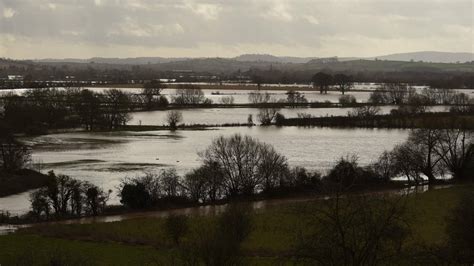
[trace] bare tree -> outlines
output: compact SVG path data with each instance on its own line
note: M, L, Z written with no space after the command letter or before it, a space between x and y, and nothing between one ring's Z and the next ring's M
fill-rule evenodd
M343 95L344 95L346 91L350 90L354 85L352 79L352 77L344 74L336 74L334 77L334 82L338 87L342 94Z
M190 85L181 85L176 91L176 96L172 98L175 104L184 105L192 105L201 104L206 102L206 97L205 99L204 93L199 87Z
M472 131L461 128L452 128L450 129L443 129L440 134L438 144L435 148L434 151L441 159L443 163L452 174L453 178L461 180L472 177L472 173L469 172L470 168L474 163L474 135Z
M276 117L276 116L280 110L279 108L260 108L258 114L257 113L257 118L263 126L264 125L269 125L273 122Z
M225 193L229 197L241 194L249 195L255 193L257 186L263 186L264 180L279 179L280 171L286 167L286 158L280 155L270 146L248 136L242 136L237 134L227 138L221 137L213 140L212 144L203 152L199 154L205 163L217 163L220 167L223 175L222 182L222 187Z
M388 181L393 177L395 176L395 170L393 165L394 161L393 155L391 152L385 151L379 156L379 157L377 161L371 165L372 170L379 176L385 180Z
M266 92L263 93L259 91L253 91L255 92L250 92L248 97L249 101L250 102L254 104L263 104L271 102L275 100L272 98L270 93Z
M160 172L159 177L161 185L162 188L165 196L170 197L174 197L178 196L178 194L180 187L179 176L174 168L169 168L171 169L164 169Z
M428 179L429 183L432 183L436 181L436 176L443 173L443 168L441 164L442 157L436 153L436 148L440 141L440 134L439 130L428 128L423 129L415 129L411 131L407 143L411 148L412 152L420 154L416 156L420 160L412 161L411 163L415 164L419 171L425 175Z
M404 197L387 196L383 195L371 196L367 195L343 196L337 191L329 195L331 199L318 202L318 205L308 205L307 209L300 212L300 216L307 217L306 232L299 233L296 249L296 257L301 261L313 265L390 265L404 257L404 246L408 241L409 229L407 225L406 202Z
M174 110L170 110L172 111L168 111L166 120L172 130L176 130L177 128L177 124L181 122L183 119L182 113L180 111Z
M217 200L222 198L223 194L223 189L222 185L224 174L221 167L218 162L208 161L198 168L193 170L185 176L184 185L189 195L193 201L200 202L206 202L208 201L213 202Z

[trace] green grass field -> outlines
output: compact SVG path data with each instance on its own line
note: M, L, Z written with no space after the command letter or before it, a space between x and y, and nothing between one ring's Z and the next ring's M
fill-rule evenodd
M164 220L156 218L141 218L109 223L63 225L45 225L23 230L17 233L0 237L0 265L31 265L32 260L35 265L45 263L53 258L58 261L73 261L74 265L80 264L95 265L154 265L173 264L173 260L176 250L163 228ZM249 262L254 265L264 265L285 264L285 257L294 247L297 233L305 230L305 217L312 208L321 202L315 201L309 202L287 203L262 209L252 214L252 231L243 244L243 252ZM453 187L433 190L420 194L413 194L408 197L410 221L416 242L431 244L441 243L445 238L445 220L463 193L473 189L474 185L457 185ZM211 216L196 216L189 219L190 229L184 239L198 232L206 229L216 219Z

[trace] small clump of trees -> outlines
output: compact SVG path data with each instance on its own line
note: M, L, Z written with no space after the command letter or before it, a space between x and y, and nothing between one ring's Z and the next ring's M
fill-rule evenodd
M349 75L342 73L335 74L334 76L328 73L323 72L319 72L314 74L311 80L314 88L318 88L321 94L325 93L326 95L330 87L335 87L343 94L348 91L354 87L353 77Z
M224 96L220 98L220 102L225 105L230 105L234 104L235 99L234 98L233 96Z
M10 173L24 168L31 162L31 149L26 145L16 140L10 132L8 132L8 129L0 127L0 172Z
M406 142L398 145L390 152L384 152L379 159L374 165L376 170L382 175L388 178L399 176L404 176L406 179L415 184L419 184L423 183L425 177L429 183L436 183L439 178L447 174L456 180L472 180L474 169L474 135L472 131L460 127L456 128L437 129L431 128L415 129L411 131Z
M393 110L393 114L399 114L404 115L425 113L428 105L452 105L449 111L461 113L473 111L474 100L467 94L446 88L424 88L421 92L417 92L413 87L403 83L385 83L370 94L369 103L376 104L391 104L398 105L398 108Z
M175 169L171 168L172 169L164 169L157 173L148 172L145 175L134 178L126 178L121 182L119 192L120 202L127 207L134 209L142 209L151 207L155 207L167 204L169 202L180 201L187 202L186 195L180 181L180 178Z
M40 89L28 90L22 96L13 94L2 97L1 101L4 109L2 118L3 122L17 132L35 133L41 133L49 129L82 127L87 130L106 129L115 129L126 124L130 119L129 112L136 107L142 106L143 104L130 95L120 90L115 89L111 89L101 93L86 89L74 89L68 88L64 90L54 88L52 89Z
M141 95L141 99L144 103L144 105L147 110L151 110L155 108L161 107L165 107L169 104L168 100L165 96L161 95L161 91L163 90L164 86L159 80L152 80L148 82L143 84L143 87Z
M179 85L179 86L176 90L176 94L172 99L174 104L181 105L191 105L208 104L212 104L211 100L205 97L204 93L200 87L193 85Z
M31 193L30 195L31 209L32 216L39 220L54 218L77 217L84 215L97 215L103 212L110 195L112 191L104 191L98 187L88 182L77 180L65 175L57 175L52 171L47 174L50 176L50 181L47 186Z
M305 95L297 91L292 90L288 90L286 94L287 94L287 102L290 106L291 107L295 108L307 103L308 103L308 101L305 96Z
M357 102L356 98L352 95L342 95L338 100L341 105L348 105L357 103Z
M257 116L258 121L264 126L270 125L275 119L277 115L281 108L274 106L268 106L268 104L277 102L275 98L271 96L271 94L267 92L263 93L259 91L249 93L249 100L251 103L259 106Z
M380 114L381 110L380 107L373 105L364 105L366 106L361 106L354 108L350 111L348 111L348 116L351 117L368 118L373 117L379 114Z

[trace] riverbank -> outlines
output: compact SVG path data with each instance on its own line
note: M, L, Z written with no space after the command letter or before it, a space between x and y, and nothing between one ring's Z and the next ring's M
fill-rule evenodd
M0 261L7 264L20 258L40 263L48 259L47 254L60 254L64 260L75 261L80 260L87 265L129 265L157 263L163 265L170 265L178 257L177 249L167 234L165 228L165 221L164 217L137 217L127 220L106 223L70 224L50 224L21 230L17 233L0 237ZM242 244L242 254L247 264L258 265L291 264L299 233L308 231L307 220L314 212L307 212L318 206L322 202L314 200L312 201L284 202L274 205L263 205L251 214L252 228L250 234ZM439 244L446 236L446 219L463 194L473 189L473 185L461 185L452 187L428 191L424 193L416 193L408 196L406 205L411 216L409 223L413 237L406 248L414 250L420 248L421 244L429 246ZM220 212L209 209L205 216L188 213L189 231L185 232L183 239L184 244L215 221L215 215ZM405 257L398 257L402 261L407 262Z
M24 192L30 190L35 189L46 186L51 179L48 175L45 175L35 171L26 169L22 169L11 173L0 172L0 197L4 197Z
M5 217L0 221L0 225L9 226L14 226L7 231L34 226L38 226L52 224L82 224L104 222L113 222L131 219L147 217L164 217L175 214L185 214L206 215L214 212L209 210L213 209L222 211L227 206L233 204L249 204L257 206L268 205L274 205L284 202L300 202L326 199L331 196L331 192L307 188L309 189L303 189L283 191L270 194L258 194L218 200L212 203L204 203L202 204L190 201L179 201L165 200L158 206L151 207L144 209L131 209L121 205L108 205L103 212L95 216L68 216L52 219L48 221L43 220L39 221L28 215ZM388 182L384 182L356 185L342 192L347 195L391 194L408 193L415 191L424 191L431 187L426 183L418 186L402 181L392 181ZM438 180L431 188L450 186L456 184L449 181Z

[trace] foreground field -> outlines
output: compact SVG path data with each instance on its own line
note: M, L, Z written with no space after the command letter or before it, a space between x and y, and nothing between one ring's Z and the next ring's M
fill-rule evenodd
M142 218L118 222L108 223L64 225L45 225L23 230L17 233L0 237L0 265L17 265L48 264L55 260L62 265L66 262L70 265L152 265L175 264L178 250L164 229L164 219L150 218ZM320 201L288 203L259 210L251 215L252 227L251 233L242 244L242 250L246 262L256 265L292 264L292 254L297 242L297 235L305 232L308 218L314 214L313 209L319 205ZM409 223L413 231L412 245L429 245L440 244L446 239L445 230L445 221L463 193L473 190L474 185L459 185L449 188L442 188L408 196ZM197 234L202 234L214 223L216 218L212 216L189 217L190 230L184 235L183 243Z

